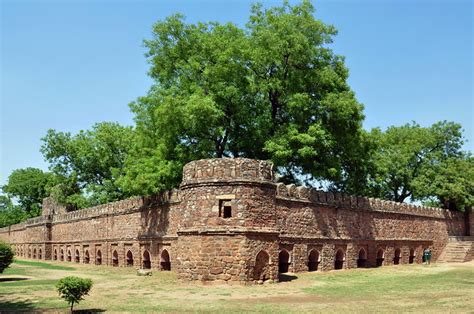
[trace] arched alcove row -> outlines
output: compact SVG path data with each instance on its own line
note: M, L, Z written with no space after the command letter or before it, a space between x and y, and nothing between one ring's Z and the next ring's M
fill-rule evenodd
M269 245L265 250L261 249L255 256L247 260L249 266L247 275L249 279L259 280L278 279L278 273L299 272L305 271L312 272L356 268L379 267L393 265L421 263L421 252L424 247L429 247L429 244L419 243L404 243L400 241L392 241L362 242L355 244L344 242L335 243L315 242L308 244L294 244L286 242L280 244L279 251ZM115 242L110 244L105 243L90 243L79 245L74 243L54 244L49 248L43 244L21 245L14 246L18 256L42 260L64 261L87 264L121 267L133 267L166 271L172 270L171 244L136 244ZM176 269L180 268L180 260L176 259Z
M325 254L324 257L321 251L321 247L317 248L309 248L307 257L294 256L295 261L300 261L306 258L306 271L311 272L321 270L329 270L333 269L337 270L347 268L356 268L379 267L387 265L414 264L416 257L416 249L412 247L401 248L400 246L381 246L375 247L371 250L370 246L365 245L353 248L349 252L344 248L336 248L333 254ZM280 273L287 271L286 265L293 252L282 249L279 253L279 259L278 268ZM302 271L304 266L297 262L293 266L298 271ZM289 265L292 265L290 261Z

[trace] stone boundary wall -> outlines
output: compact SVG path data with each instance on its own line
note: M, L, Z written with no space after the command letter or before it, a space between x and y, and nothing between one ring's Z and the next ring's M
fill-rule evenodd
M444 209L432 207L420 206L411 204L401 203L373 198L354 196L342 193L334 192L327 192L302 186L290 185L286 185L282 183L277 183L277 198L286 199L293 201L299 201L308 202L319 205L323 205L335 207L340 207L372 211L404 214L416 216L420 216L438 218L452 218L456 216L462 215L462 213L454 212Z
M59 215L54 215L52 219L52 223L61 222L65 222L80 219L89 219L103 215L112 215L125 213L154 205L159 205L167 203L172 203L179 202L179 194L178 190L172 190L151 196L141 197L137 197L123 200L100 205Z
M161 205L167 203L175 203L179 202L179 190L171 190L156 195L136 197L114 202L103 204L96 206L57 215L48 215L30 218L21 223L1 228L0 229L0 234L12 231L22 230L28 227L40 224L51 223L65 223L78 220L87 220L106 215L116 215L139 210L148 207L156 205Z
M464 214L459 212L453 212L445 209L408 204L371 198L354 196L335 192L327 192L302 186L297 186L292 184L286 185L282 183L278 183L276 197L280 199L299 202L306 202L318 205L323 205L340 208L392 213L397 213L415 216L419 216L446 219L461 219ZM179 190L172 190L160 194L144 197L137 197L109 203L67 213L58 215L38 216L40 217L30 218L24 222L1 228L0 229L0 234L15 231L23 230L28 227L48 223L66 223L70 221L92 219L104 215L115 215L137 210L153 205L158 205L166 203L175 203L180 201ZM194 177L186 182L197 182ZM200 178L207 178L203 174Z
M461 219L462 213L439 208L429 207L350 195L336 192L327 192L302 186L297 186L293 184L276 183L276 197L283 200L312 203L312 204L340 208L391 213L398 213L407 215L448 219ZM0 235L15 231L20 231L32 226L48 223L65 223L78 220L87 220L106 215L115 215L140 210L141 208L168 203L176 203L180 201L180 191L176 189L151 196L132 198L100 205L63 214L42 216L30 218L24 222L0 228ZM183 185L203 183L208 179L217 182L222 181L214 178L214 174L220 178L230 173L233 178L252 178L264 181L274 180L274 176L269 174L270 169L260 162L259 169L265 169L260 173L245 170L246 163L242 163L240 168L235 167L227 173L213 169L207 171L196 171L195 168L203 169L202 163L209 160L199 160L186 165L183 171Z
M303 202L308 202L318 205L322 205L372 211L396 213L437 218L452 218L463 214L439 208L429 207L350 195L336 192L327 192L302 186L297 186L293 184L276 183L277 198ZM276 179L273 174L273 165L269 162L242 158L237 159L226 158L222 160L216 159L208 159L191 162L184 166L182 188L194 184L218 182L233 180L238 180L264 182L272 182ZM84 209L57 215L49 215L31 218L24 222L6 227L0 229L0 234L11 231L22 230L29 226L50 222L55 223L94 218L103 215L114 215L140 209L154 204L175 203L180 201L180 190L172 190L157 195L137 197L100 205Z
M361 259L369 267L379 264L378 253L382 249L385 265L420 262L423 248L432 247L434 260L444 248L450 236L461 236L468 232L474 216L447 210L322 191L301 186L276 183L272 163L244 158L225 158L193 161L184 166L180 189L149 196L137 197L71 212L47 199L43 207L43 216L29 219L25 222L0 229L0 239L13 243L20 256L47 260L72 261L99 265L144 267L162 270L177 270L179 279L206 281L253 281L278 280L279 268L297 272L308 271L310 262L324 270L356 268ZM362 249L365 253L365 259L358 256Z

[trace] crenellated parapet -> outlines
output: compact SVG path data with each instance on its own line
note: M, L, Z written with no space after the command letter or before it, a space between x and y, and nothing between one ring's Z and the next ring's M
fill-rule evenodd
M179 196L179 191L175 189L173 190L149 196L136 197L114 202L103 204L96 206L63 214L52 216L52 223L65 222L80 219L87 219L107 215L112 215L123 214L135 211L155 205L162 205L168 203L175 203L180 201Z
M297 186L293 184L287 185L278 182L277 187L277 198L298 201L310 202L316 204L349 209L368 210L391 213L397 213L421 216L437 218L447 218L458 214L445 209L430 207L416 205L365 197L355 196L337 192L327 192L302 186Z
M7 233L7 232L23 230L27 227L27 223L26 221L24 222L12 225L6 227L0 228L0 233Z
M29 219L25 222L0 229L0 240L12 243L19 257L102 265L150 268L156 270L176 270L179 280L225 282L230 281L262 283L267 280L278 280L278 272L296 272L400 264L421 263L423 248L431 247L435 261L448 241L449 236L461 236L467 234L472 216L440 209L323 191L302 186L288 185L276 182L271 162L241 158L222 158L193 161L184 166L180 189L149 196L137 197L74 211L58 204L51 198L44 199L42 216Z
M268 183L273 183L275 179L273 169L273 164L269 162L244 158L222 158L218 159L204 159L191 162L185 165L183 169L183 176L181 185L181 189L186 188L190 186L197 185L217 183L245 182Z
M57 205L49 201L43 203L43 215L38 217L30 218L21 223L12 225L8 227L0 228L0 233L24 229L28 227L48 223L62 223L77 220L92 219L97 217L124 214L140 210L151 206L176 203L180 201L179 191L175 189L149 196L141 196L104 204L84 209L57 214ZM53 204L54 208L52 209L47 206Z
M50 222L51 222L51 215L47 215L49 216L40 216L32 218L27 219L26 221L26 225L28 226L44 224Z

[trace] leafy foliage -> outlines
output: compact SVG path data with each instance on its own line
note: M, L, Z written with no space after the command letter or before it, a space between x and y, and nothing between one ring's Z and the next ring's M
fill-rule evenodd
M442 170L448 161L457 160L462 156L461 146L463 142L461 126L455 123L443 121L426 128L414 123L398 127L390 127L384 133L375 128L371 134L373 140L378 146L373 155L374 170L371 176L370 195L401 202L408 198L415 200L424 199L437 190L431 185L438 177L446 174Z
M182 15L174 15L154 25L152 39L144 41L151 66L149 74L156 81L148 94L130 105L137 125L137 141L126 162L125 176L120 180L121 186L131 193L152 193L175 186L179 183L182 164L195 159L217 157L244 157L273 160L288 180L297 181L297 174L307 174L312 179L327 179L356 190L362 186L357 178L349 177L363 167L363 157L367 150L363 143L364 136L361 127L363 107L355 98L347 83L348 71L341 56L336 55L328 47L336 33L335 28L314 18L314 9L308 0L292 7L286 2L280 7L264 9L259 5L254 5L247 26L242 29L233 24L206 23L186 24Z
M24 169L18 169L13 171L8 178L8 183L2 187L2 190L7 193L8 196L17 199L20 206L29 216L38 216L41 212L42 199L48 196L53 186L60 182L60 178L55 175L36 168L26 168Z
M457 210L464 211L474 206L474 157L466 154L458 158L448 158L439 163L427 168L421 176L415 180L413 184L419 198L432 205L439 206L453 210Z
M324 184L328 189L404 202L409 199L460 210L473 206L474 190L473 159L471 155L461 151L463 140L461 126L452 122L439 122L429 127L422 127L415 123L368 132L362 130L363 108L347 83L349 73L342 56L337 55L329 48L337 31L314 17L314 8L308 0L292 6L286 1L280 6L265 9L259 4L253 6L247 24L243 27L215 22L188 24L182 15L174 15L153 25L153 37L144 42L150 67L149 74L154 81L148 93L129 105L136 123L135 128L122 126L116 123L103 122L77 134L49 130L43 140L41 151L50 165L50 173L32 168L14 170L3 189L6 195L0 195L0 227L40 214L42 199L49 195L61 203L81 208L122 199L129 196L151 194L179 186L183 166L188 161L204 158L241 157L273 160L282 182L312 185Z
M120 176L124 166L124 162L130 146L133 141L133 132L131 127L125 127L115 123L102 122L95 124L91 130L81 131L75 135L65 132L60 132L53 130L49 130L43 140L41 151L46 159L50 164L50 171L66 179L52 189L51 193L54 198L64 204L71 204L78 208L104 203L121 199L125 196L123 192L116 183L116 179Z
M23 210L20 206L14 205L9 197L5 195L0 195L0 228L14 224L19 223L25 220L29 217L27 212Z
M70 304L71 312L73 311L74 304L76 304L83 300L84 296L88 294L93 284L91 279L86 279L73 276L69 276L61 279L57 282L56 287L58 291L60 296L64 299Z
M6 243L0 241L0 273L3 273L4 270L9 267L9 265L13 262L14 252L10 245Z

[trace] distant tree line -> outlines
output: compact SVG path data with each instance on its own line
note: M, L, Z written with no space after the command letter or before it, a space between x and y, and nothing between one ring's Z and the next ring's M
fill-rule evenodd
M363 105L357 101L347 82L349 72L344 63L344 57L335 54L329 47L338 31L314 18L314 9L308 0L294 6L284 2L282 6L265 9L260 5L254 5L247 24L242 29L232 23L222 24L215 22L188 24L180 14L174 15L153 25L153 38L144 41L150 66L149 74L154 81L148 93L130 104L136 123L131 127L108 122L97 123L92 129L73 134L50 129L43 138L41 151L49 166L49 173L33 168L17 169L11 173L0 197L0 226L9 225L40 214L42 198L51 196L60 203L79 209L137 195L147 195L179 186L183 164L193 160L204 158L243 157L272 160L282 181L320 187L323 182L326 189L402 202L410 200L461 211L474 205L474 160L470 153L462 150L463 141L462 126L453 122L442 121L425 128L413 122L405 125L367 131L363 129Z

